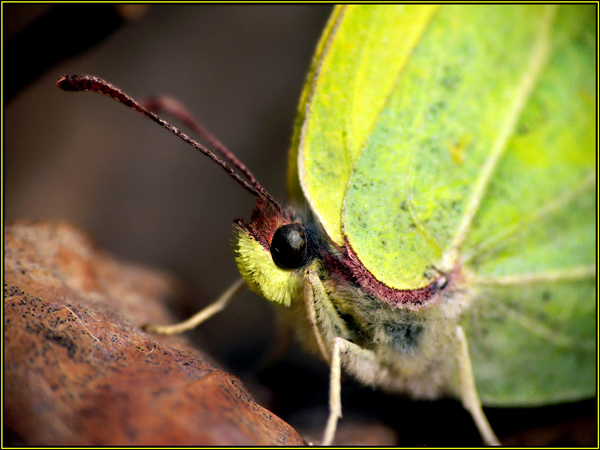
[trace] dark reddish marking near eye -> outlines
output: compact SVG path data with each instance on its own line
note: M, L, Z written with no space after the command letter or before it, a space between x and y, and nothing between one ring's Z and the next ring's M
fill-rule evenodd
M239 218L234 221L235 225L244 230L263 246L266 250L270 251L270 244L276 230L283 225L289 224L295 221L292 215L287 212L277 208L263 196L258 197L249 222Z

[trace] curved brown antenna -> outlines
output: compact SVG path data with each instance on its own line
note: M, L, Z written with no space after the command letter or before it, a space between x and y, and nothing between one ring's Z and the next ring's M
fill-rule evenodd
M202 125L184 105L176 99L165 95L157 95L141 102L144 107L156 114L167 114L179 120L187 127L196 133L209 144L209 146L219 152L223 158L227 161L245 177L253 186L266 195L264 189L258 182L253 175L239 159L231 152L211 133Z
M246 177L246 181L222 159L207 148L193 139L173 125L153 113L119 89L100 78L84 75L63 75L56 84L62 89L68 91L87 91L96 92L106 95L139 112L165 128L208 157L220 166L245 189L257 197L263 197L272 203L278 211L282 212L281 206L257 181L248 169L222 144L206 130L198 125L191 127L205 138L236 168Z

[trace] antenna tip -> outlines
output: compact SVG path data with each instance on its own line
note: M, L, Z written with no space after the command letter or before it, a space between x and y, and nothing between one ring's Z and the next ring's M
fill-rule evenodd
M57 86L62 89L68 91L75 91L79 90L78 87L76 80L77 76L67 75L63 75L57 82Z
M96 88L96 84L106 83L101 80L96 78L84 75L62 75L57 82L57 86L62 89L66 91L79 91L92 90Z

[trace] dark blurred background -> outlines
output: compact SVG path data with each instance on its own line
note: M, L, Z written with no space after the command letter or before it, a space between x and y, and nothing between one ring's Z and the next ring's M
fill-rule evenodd
M212 301L238 277L231 249L231 221L236 217L248 218L255 199L208 160L147 119L98 94L62 92L55 83L62 74L90 74L104 78L138 99L154 94L167 94L180 100L246 164L268 191L284 203L287 156L297 104L311 57L330 10L328 5L148 5L48 5L4 4L4 219L48 219L69 221L90 233L101 247L126 260L167 270L179 277L189 293L187 302L175 310L182 318ZM296 426L320 430L326 413L327 369L296 351L277 369L264 371L260 384L253 377L275 339L272 311L266 301L247 293L193 334L194 340L245 381L254 395ZM402 444L480 445L479 438L470 418L457 402L416 403L349 385L343 389L346 421L363 414L397 429ZM594 401L532 410L491 410L488 416L506 445L594 445Z

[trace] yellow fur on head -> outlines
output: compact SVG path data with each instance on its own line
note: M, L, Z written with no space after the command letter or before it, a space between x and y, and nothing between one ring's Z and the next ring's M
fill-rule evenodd
M269 251L265 249L262 245L243 229L237 229L235 235L235 257L238 268L246 282L253 291L270 301L290 307L291 301L299 295L302 288L302 274L295 270L283 270L275 264Z

